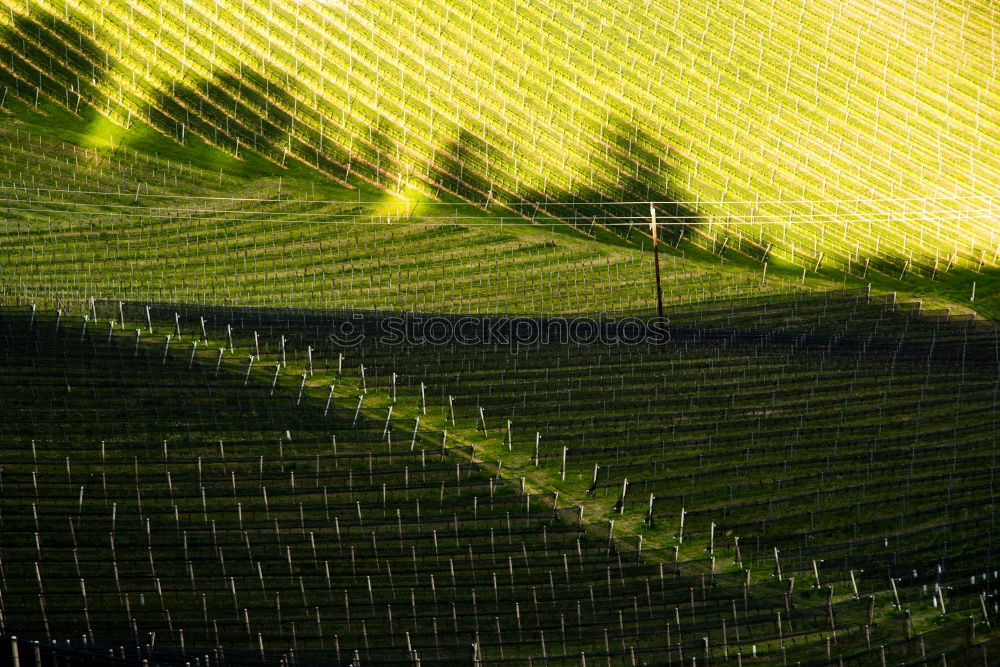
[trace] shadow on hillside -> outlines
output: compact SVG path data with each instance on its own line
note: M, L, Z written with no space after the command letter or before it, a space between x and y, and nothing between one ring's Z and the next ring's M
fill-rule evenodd
M291 106L293 99L279 87L245 68L243 75L246 81L227 73L220 74L213 80L206 80L196 83L173 81L158 93L149 111L154 124L178 141L184 141L187 132L194 132L212 143L235 151L238 137L241 149L269 153L273 153L278 145L287 146L287 137L292 125L292 117L278 105Z
M587 232L594 225L603 225L619 236L633 242L650 234L650 202L656 202L658 233L660 240L675 246L691 238L692 231L701 224L696 211L684 202L688 198L676 184L681 180L681 169L672 159L666 159L670 150L667 143L656 139L636 126L629 126L623 119L614 117L605 132L608 157L600 166L601 182L591 186L552 193L542 193L554 215L575 220L576 226Z
M722 298L668 307L670 344L766 347L776 346L841 358L880 357L896 363L933 364L943 369L987 371L998 368L997 326L968 316L919 309L919 303L897 303L892 295L872 297L863 290L837 290L826 292ZM483 346L541 344L541 338L529 341L524 337L536 334L555 340L586 340L585 345L601 345L603 339L593 337L595 327L614 332L617 321L641 322L636 317L652 317L652 312L635 312L628 316L580 312L570 316L527 317L486 314L292 308L269 308L189 304L151 303L153 321L173 323L176 312L183 322L196 322L203 318L212 327L233 326L233 335L250 335L256 330L271 338L284 333L291 342L335 353L349 348L386 345L397 348L454 346L474 353ZM123 305L128 321L144 319L146 303L127 302ZM422 338L431 322L453 335L454 339ZM98 311L108 318L116 316L119 302L106 301L97 303Z
M356 141L351 156L358 159L356 163L352 158L352 170L360 172L370 179L389 190L395 190L399 181L398 174L394 177L394 172L398 172L398 168L394 168L396 161L397 144L391 133L392 126L388 119L380 113L376 112L376 116L373 122L368 126L368 135L365 141Z
M5 94L34 104L47 94L74 113L87 104L95 105L102 96L99 92L106 73L115 63L111 56L72 24L34 6L29 14L13 14L13 26L0 26L0 57L6 66L0 69L0 86L5 87Z
M681 186L688 167L666 139L656 139L622 114L611 114L591 146L592 156L584 166L570 154L564 169L561 156L549 155L540 170L580 176L569 183L524 176L532 158L523 156L521 174L515 178L509 139L495 130L458 129L453 140L433 150L424 178L439 197L456 197L476 203L504 203L530 220L561 221L584 233L608 241L648 244L649 201L656 201L661 241L690 251L720 254L736 245L734 235L726 247L724 230L710 238L702 232L715 230L688 202L694 197ZM346 136L329 128L343 124L353 128L347 114L332 110L333 118L324 116L307 101L314 93L286 73L220 57L215 77L201 82L172 81L161 87L144 114L156 128L184 144L190 133L241 157L251 150L285 166L298 161L340 179L359 174L390 191L414 175L401 172L399 156L411 134L377 110L369 126L356 132L353 140L336 142L324 135ZM30 13L15 13L11 7L12 25L0 27L0 98L17 97L31 104L46 95L77 113L88 104L100 114L107 103L107 71L123 67L101 44L113 44L114 38L93 26L89 35L82 32L91 21L72 11L68 21L29 3ZM860 279L872 274L897 281L915 276L905 257L882 253L855 258L849 273ZM804 250L794 265L776 261L769 271L790 277L804 269L825 272L823 259ZM740 243L739 252L758 261L764 260L768 245L763 238L761 243ZM705 252L687 243L700 234L708 248Z
M650 202L656 202L660 240L673 245L690 238L690 234L700 223L697 213L686 203L684 193L674 184L680 180L680 171L675 162L662 158L668 154L667 144L655 140L637 128L629 128L620 121L615 121L613 130L608 135L608 162L599 169L601 180L593 185L578 185L572 189L518 182L517 197L512 197L508 191L489 177L489 171L498 171L487 157L492 147L504 145L500 136L482 137L468 130L460 129L458 139L436 151L429 173L429 181L441 197L446 192L471 202L484 203L503 202L530 220L555 218L593 236L596 228L604 227L620 238L633 242L649 234Z
M283 166L288 166L293 157L327 173L343 175L347 158L345 149L333 142L321 139L318 130L306 127L296 120L293 110L300 107L285 85L280 84L245 65L236 65L242 73L221 72L213 79L195 83L174 81L157 93L154 104L148 107L149 117L158 128L179 142L186 143L187 135L193 133L211 144L225 149L243 158L249 151L266 156ZM305 141L295 135L306 135Z
M683 204L684 195L673 185L680 177L678 166L666 159L667 146L614 115L604 133L605 150L595 149L594 156L607 155L595 168L595 184L566 187L553 182L497 182L497 154L505 144L503 137L459 128L457 139L436 151L427 172L430 183L459 198L478 203L504 201L530 219L558 218L589 234L602 224L619 237L633 241L648 230L648 201L660 201L659 212L664 216L662 232L665 241L675 243L698 223L693 211ZM218 68L214 79L197 82L172 80L155 93L144 114L154 126L183 144L190 132L230 152L253 150L284 165L291 155L328 173L348 175L347 165L391 191L410 173L400 175L399 153L407 134L378 112L369 127L358 134L350 147L326 140L317 128L327 123L336 124L302 101L294 80L280 81L248 63L224 62L231 72ZM14 27L0 31L0 53L18 76L0 71L0 80L22 98L33 102L35 81L41 81L43 90L58 99L79 85L83 99L96 103L106 96L99 90L106 70L115 65L107 52L68 22L36 10L29 16L17 15ZM63 62L49 54L63 54ZM494 150L492 164L487 154Z
M487 142L472 132L463 129L459 131L457 141L451 142L435 155L434 172L439 175L438 183L444 188L464 199L476 202L487 202L492 196L491 184L482 172L486 170L484 157L488 149Z

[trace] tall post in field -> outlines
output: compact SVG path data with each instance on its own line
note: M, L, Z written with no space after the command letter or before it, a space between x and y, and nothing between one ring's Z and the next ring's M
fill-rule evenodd
M654 205L650 202L650 216L651 220L650 224L652 240L654 259L655 273L657 296L657 310L658 316L662 321L663 313L662 290L660 276L660 270L658 252L658 239L656 214Z

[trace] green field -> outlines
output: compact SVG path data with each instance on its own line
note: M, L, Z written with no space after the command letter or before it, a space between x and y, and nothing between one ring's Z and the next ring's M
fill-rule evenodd
M576 3L174 2L23 1L0 11L0 665L141 664L989 665L1000 661L995 545L1000 292L995 34L998 20L988 3L914 2L865 6L843 2ZM664 321L655 317L659 272Z
M941 274L943 266L995 266L998 162L990 147L1000 136L996 115L995 15L987 3L908 3L861 8L845 2L621 4L617 3L475 4L458 9L446 3L66 2L31 1L3 13L2 79L8 96L33 104L47 99L76 113L97 110L113 121L89 120L82 131L94 142L142 125L189 144L197 136L240 160L255 152L277 165L309 165L335 182L366 183L404 196L457 196L469 201L549 213L580 226L617 226L639 212L607 201L683 202L673 210L699 245L729 241L730 249L759 260L763 254L805 268L821 265L860 272L867 257L884 273Z

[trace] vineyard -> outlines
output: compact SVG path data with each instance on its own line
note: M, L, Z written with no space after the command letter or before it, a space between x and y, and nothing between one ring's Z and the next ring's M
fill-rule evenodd
M998 368L996 331L967 319L930 318L866 295L837 293L784 301L725 305L673 329L670 347L583 347L553 343L532 349L392 347L377 338L351 349L332 344L328 333L345 313L93 302L94 320L22 308L4 310L3 576L5 625L37 628L45 654L110 655L120 662L192 660L247 664L287 662L543 661L658 662L668 656L710 664L738 656L757 661L909 661L929 655L989 656L1000 647L973 639L994 613L996 576L991 551ZM79 637L64 648L54 637ZM128 646L106 648L112 635Z
M185 143L198 136L238 159L252 152L277 165L306 165L337 183L365 182L395 193L494 202L515 212L549 213L581 228L627 221L640 207L603 206L606 201L683 201L672 211L703 244L720 236L755 260L764 255L805 267L821 264L847 270L871 254L888 264L885 271L933 274L946 264L973 266L996 259L995 214L1000 165L991 147L1000 137L996 116L996 14L989 3L881 3L862 8L834 0L785 3L715 1L699 3L471 3L460 9L440 0L415 3L224 1L116 2L29 0L0 14L0 74L7 96L36 105L46 100L73 113L98 111L120 128L143 127ZM86 134L102 140L119 132L91 122Z
M995 11L989 3L911 2L529 2L190 0L17 0L0 7L0 667L139 665L677 665L1000 665L1000 574L994 550L1000 374L1000 174Z

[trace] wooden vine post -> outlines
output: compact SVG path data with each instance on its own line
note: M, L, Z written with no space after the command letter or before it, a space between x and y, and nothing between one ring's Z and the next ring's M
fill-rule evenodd
M663 320L663 304L658 249L657 219L654 205L650 203L650 221L654 259L655 275L657 295L657 313L659 318Z

